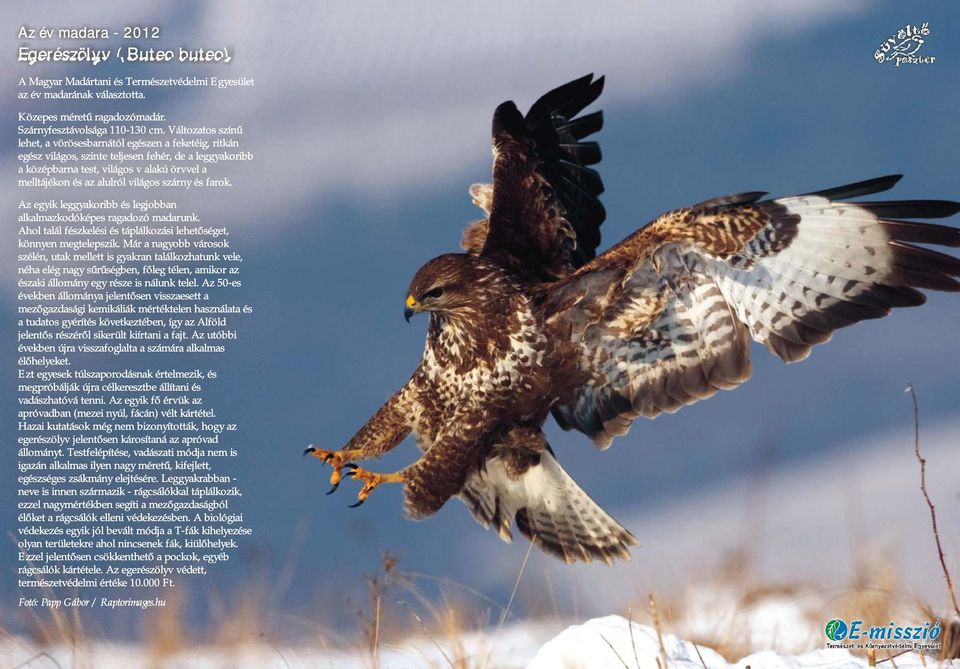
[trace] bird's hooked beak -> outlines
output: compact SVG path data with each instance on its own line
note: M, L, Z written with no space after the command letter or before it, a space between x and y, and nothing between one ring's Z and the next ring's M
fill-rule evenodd
M422 310L420 304L412 294L409 294L406 299L404 313L404 317L407 322L409 322L412 316Z

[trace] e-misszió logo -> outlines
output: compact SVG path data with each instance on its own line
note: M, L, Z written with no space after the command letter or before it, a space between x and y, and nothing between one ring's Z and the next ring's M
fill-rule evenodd
M834 618L827 622L824 629L825 636L832 641L845 641L854 642L862 640L879 641L936 641L942 633L941 622L927 622L920 625L904 626L892 621L885 625L877 625L865 626L864 621L859 619L850 621L849 625L844 619Z

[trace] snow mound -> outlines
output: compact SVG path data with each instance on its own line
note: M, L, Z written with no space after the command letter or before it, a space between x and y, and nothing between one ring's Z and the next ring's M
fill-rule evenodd
M544 645L528 665L526 669L621 669L625 667L656 667L660 657L660 645L656 631L649 626L633 623L617 614L593 619L582 624L569 627ZM669 634L663 636L663 646L672 669L704 669L694 644ZM699 648L700 655L709 668L729 666L725 659L710 648Z
M569 627L543 646L531 662L527 665L527 669L647 669L659 666L661 654L661 646L656 630L648 626L630 622L621 616L611 615ZM868 660L841 649L820 649L797 655L782 655L772 651L755 652L733 664L711 648L699 646L670 634L664 634L662 645L669 669L756 669L858 669L868 666ZM919 668L927 666L917 653L909 653L896 657L897 669ZM949 661L937 666L934 659L928 665L960 669L960 661Z
M696 584L688 589L683 602L683 618L674 622L673 630L682 637L698 639L734 639L739 641L738 647L753 650L775 648L782 653L798 653L823 645L823 626L816 623L830 607L830 599L837 599L837 594L832 591L826 596L815 590L787 589L756 594L747 599L742 588L732 583L706 583Z

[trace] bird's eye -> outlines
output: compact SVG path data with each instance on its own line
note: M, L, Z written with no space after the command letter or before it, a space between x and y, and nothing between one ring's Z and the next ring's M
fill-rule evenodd
M443 287L436 287L425 293L424 292L423 299L431 299L440 297L443 293Z

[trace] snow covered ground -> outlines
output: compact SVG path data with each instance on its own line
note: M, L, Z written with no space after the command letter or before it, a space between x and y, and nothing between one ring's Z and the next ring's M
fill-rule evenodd
M527 665L527 669L639 669L660 666L664 657L669 668L676 669L800 669L808 668L852 669L868 666L868 658L853 656L848 650L822 648L795 655L783 655L771 650L757 652L731 663L713 649L699 646L671 634L662 634L662 642L655 629L629 621L616 615L590 620L583 624L570 627L542 647L532 661ZM934 661L923 658L917 653L907 653L896 657L896 666L900 669L934 666ZM960 667L960 659L942 663L942 667ZM885 658L881 650L877 660Z
M668 669L857 669L868 666L868 658L853 655L847 650L821 647L798 654L783 654L768 649L731 661L711 648L665 632L660 636L654 628L613 615L570 626L544 643L547 626L519 624L503 629L471 634L457 640L417 637L382 648L376 666L380 669L451 668L462 669L657 669L665 659ZM159 658L134 647L101 643L73 652L65 648L49 649L42 656L14 642L0 643L0 654L8 666L38 669L94 667L100 669L363 669L373 666L369 654L316 648L279 647L262 643L231 648L201 648ZM916 652L910 652L894 657L897 669L927 668L960 669L960 659L938 663L934 656L922 657ZM877 661L888 657L887 651L878 651Z
M326 648L322 643L312 646L281 646L262 642L233 647L199 647L163 657L152 655L142 647L99 642L73 652L67 648L46 649L47 656L37 656L36 651L14 642L0 643L0 666L30 669L228 669L369 669L373 666L370 654L359 650ZM549 637L547 630L536 627L519 626L487 634L469 634L460 639L442 639L419 636L381 647L377 660L376 669L448 668L456 659L469 658L469 664L457 666L497 669L521 669Z

